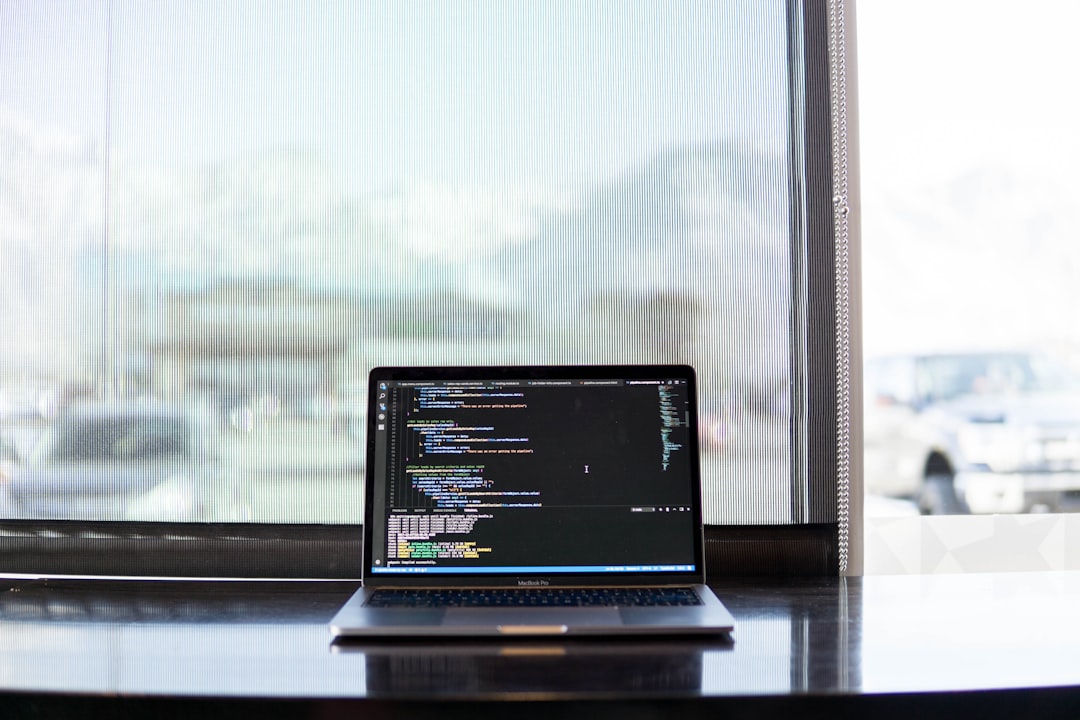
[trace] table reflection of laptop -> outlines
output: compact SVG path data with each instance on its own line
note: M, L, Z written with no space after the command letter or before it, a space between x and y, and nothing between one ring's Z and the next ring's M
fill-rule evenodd
M733 630L733 618L705 584L694 370L686 366L563 366L553 367L376 368L369 376L363 586L330 622L334 637L455 635L459 636L660 634L723 634Z
M704 691L706 659L732 650L731 642L680 638L668 640L584 639L513 640L504 643L484 639L431 642L398 638L360 640L333 644L334 653L363 656L365 695L370 698L393 698L416 693L444 693L451 689L456 693L479 695L495 693L502 697L536 697L536 693L585 694L664 694L697 695Z

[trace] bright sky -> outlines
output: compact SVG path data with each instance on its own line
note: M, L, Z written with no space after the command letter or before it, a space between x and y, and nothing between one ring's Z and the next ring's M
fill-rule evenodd
M761 2L717 3L709 1L589 3L481 2L235 2L115 3L111 18L103 3L54 1L23 3L0 1L0 104L46 125L99 137L104 131L105 92L110 94L109 130L114 149L138 160L171 166L198 164L284 148L313 151L329 161L352 193L391 191L418 181L481 185L590 183L609 177L673 144L743 137L756 145L783 141L783 85L774 81L783 58L782 4L768 11ZM110 23L113 40L111 70L105 66Z
M1022 3L979 0L908 0L901 2L860 2L857 9L862 236L864 260L864 336L867 354L977 346L1046 346L1080 358L1080 328L1066 318L1080 301L1080 223L1075 208L1080 189L1076 168L1080 165L1080 98L1076 77L1080 75L1079 4L1068 0L1038 0Z
M907 0L903 2L862 2L857 5L859 108L863 136L862 155L867 181L878 181L877 173L900 174L900 182L987 161L1058 165L1063 154L1080 155L1080 95L1075 73L1080 66L1080 44L1076 40L1080 21L1080 4L1070 0L1035 0L1019 3L1009 0Z

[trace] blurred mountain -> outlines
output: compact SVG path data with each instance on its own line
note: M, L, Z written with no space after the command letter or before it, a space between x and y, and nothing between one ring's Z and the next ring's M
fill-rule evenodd
M492 263L506 284L526 297L546 289L569 302L578 302L583 295L616 292L625 293L674 292L698 295L716 290L718 271L731 283L761 291L763 285L780 283L786 270L788 208L783 160L726 145L689 148L667 152L592 193L579 207L541 217L535 241L507 247Z

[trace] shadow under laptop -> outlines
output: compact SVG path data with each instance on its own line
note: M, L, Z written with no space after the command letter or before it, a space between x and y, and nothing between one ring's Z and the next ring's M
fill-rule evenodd
M728 634L694 640L597 638L550 641L520 640L513 641L495 640L438 641L413 639L361 640L337 640L330 646L334 654L363 654L367 698L415 697L417 693L452 696L456 698L501 696L517 698L617 694L621 696L679 695L698 696L706 689L706 670L711 654L729 654L735 643Z

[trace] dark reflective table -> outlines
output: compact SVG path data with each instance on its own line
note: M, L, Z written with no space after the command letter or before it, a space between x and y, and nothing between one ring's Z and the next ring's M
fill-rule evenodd
M1014 574L725 581L714 586L738 621L733 637L681 641L471 642L437 643L391 641L332 644L325 624L356 587L352 583L274 582L7 580L0 584L0 714L115 716L230 713L249 704L263 716L290 715L326 717L439 712L441 717L506 714L505 701L515 702L515 713L548 717L556 705L563 716L778 716L855 711L880 717L979 713L985 716L1080 717L1080 573L1020 573Z

